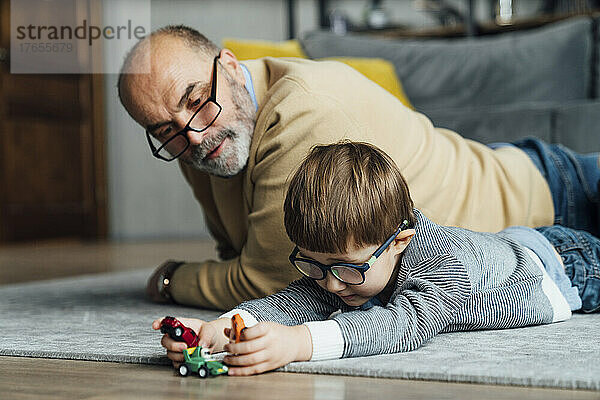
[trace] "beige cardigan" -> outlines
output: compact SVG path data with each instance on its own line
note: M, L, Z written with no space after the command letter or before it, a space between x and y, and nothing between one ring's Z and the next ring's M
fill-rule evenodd
M337 142L344 138L372 143L386 151L396 162L408 182L415 206L436 223L463 227L474 230L495 232L511 225L539 226L552 224L554 213L551 196L546 182L525 153L516 148L508 147L493 150L482 144L463 138L450 130L435 128L427 117L405 107L393 96L349 67L339 62L266 58L244 62L251 74L259 107L247 168L237 176L227 179L207 175L182 164L182 170L204 210L207 223L225 261L207 261L185 264L172 277L172 296L180 303L215 309L228 309L246 300L270 294L284 287L299 276L287 258L293 246L286 235L283 223L283 202L288 178L313 145Z

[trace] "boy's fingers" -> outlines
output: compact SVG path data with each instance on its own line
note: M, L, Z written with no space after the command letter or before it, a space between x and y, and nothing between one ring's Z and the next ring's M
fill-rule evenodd
M242 331L242 338L245 340L251 340L266 335L271 327L268 323L263 322L258 324L251 327L248 327Z
M265 351L261 351L257 352L243 355L227 356L224 358L224 362L228 365L239 366L249 366L256 365L262 363L266 361L268 357Z
M252 340L244 341L237 343L229 343L224 346L224 350L229 353L238 355L251 354L265 349L266 345L266 341L263 336L259 338Z
M183 352L187 347L187 346L184 342L180 342L176 341L171 338L166 334L162 337L161 341L161 345L167 349L167 350Z
M203 325L205 321L197 319L183 318L178 318L180 317L176 318L183 324L188 327L194 330L195 333L197 333L201 330Z
M204 324L200 326L198 331L197 332L198 336L202 338L206 337L207 338L212 339L213 337L216 333L215 328L208 324Z
M179 352L175 352L167 350L167 357L173 361L179 362L183 362L184 360L184 358L183 353Z
M265 335L267 333L268 329L268 325L267 325L263 323L258 324L251 327L247 327L243 330L241 334L241 338L243 341L255 339Z
M198 333L199 340L199 344L203 347L211 347L215 345L218 341L218 332L214 326L203 325Z
M160 325L162 321L165 318L159 318L155 320L154 320L152 324L152 328L155 330L156 330L160 329Z
M268 371L273 369L269 364L265 363L262 363L254 365L245 367L233 367L228 369L228 375L235 376L244 376L253 375Z

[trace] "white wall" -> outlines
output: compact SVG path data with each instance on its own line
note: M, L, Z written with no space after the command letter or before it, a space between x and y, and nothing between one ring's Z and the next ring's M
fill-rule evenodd
M108 173L110 238L117 239L157 238L204 236L208 235L200 208L178 170L176 163L166 163L153 158L150 154L142 128L136 125L127 114L118 101L116 91L117 75L105 75L105 96ZM275 40L287 40L287 2L283 0L151 0L151 24L153 29L169 24L185 24L197 29L219 45L224 37ZM436 24L434 18L413 8L418 2L410 0L389 0L384 3L392 22L420 27ZM318 25L317 0L296 0L296 26L298 34L316 29ZM360 21L366 0L331 0L330 9L341 8L351 19ZM112 9L104 12L131 14L137 12L129 1L118 1ZM481 1L477 9L477 19L486 19L489 15L488 1ZM451 0L455 4L464 8L467 1ZM105 54L106 60L112 60L113 54Z

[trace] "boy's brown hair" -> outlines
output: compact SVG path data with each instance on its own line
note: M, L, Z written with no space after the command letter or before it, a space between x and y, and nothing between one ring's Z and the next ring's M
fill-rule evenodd
M413 210L413 204L407 184L393 160L384 152L371 144L359 142L342 141L335 144L315 146L310 152L292 176L284 204L284 223L289 238L300 247L319 253L346 253L351 246L362 247L373 245L381 245L407 219L411 228L416 222Z

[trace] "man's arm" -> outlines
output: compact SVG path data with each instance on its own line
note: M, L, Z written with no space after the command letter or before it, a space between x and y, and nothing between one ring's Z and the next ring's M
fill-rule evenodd
M358 136L356 123L326 97L312 97L305 92L286 97L285 102L307 104L304 108L296 112L280 113L276 107L258 120L249 161L244 177L244 205L248 210L243 222L247 224L247 235L239 256L226 261L209 261L186 264L177 269L172 278L171 294L178 303L221 310L230 309L241 302L277 292L299 277L299 273L291 266L287 257L293 246L287 237L283 221L283 206L288 178L315 144L335 142L349 135ZM199 199L206 195L200 186L193 191ZM213 202L226 201L226 195L216 196ZM241 215L236 208L236 215Z

